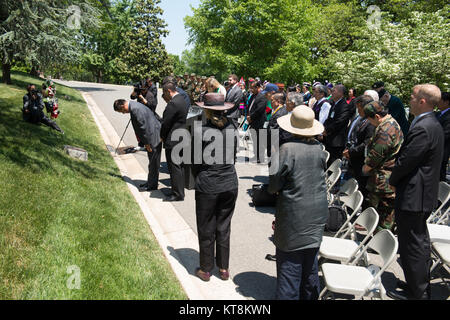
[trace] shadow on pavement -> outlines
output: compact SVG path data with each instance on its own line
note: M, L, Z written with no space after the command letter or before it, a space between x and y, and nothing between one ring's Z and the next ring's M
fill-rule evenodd
M256 183L268 184L269 180L268 176L256 176L252 177L248 176L242 176L244 177L239 177L239 179L246 180L252 180Z
M245 297L250 298L257 300L272 300L275 298L276 282L276 278L263 273L257 272L244 272L233 276L233 282L238 286L237 291Z
M174 249L173 247L169 246L166 248L168 249L170 254L187 270L190 275L195 275L195 271L196 269L199 265L199 252L196 250L189 248Z
M102 88L96 87L71 87L74 89L84 92L91 92L114 91L113 89Z

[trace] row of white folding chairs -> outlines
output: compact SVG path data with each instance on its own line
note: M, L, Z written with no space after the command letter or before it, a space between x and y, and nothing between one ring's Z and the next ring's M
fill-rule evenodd
M448 225L449 217L449 207L448 209L450 198L450 185L445 182L440 182L438 197L440 205L430 216L427 220L427 225L430 237L432 252L433 263L431 268L431 272L440 268L445 268L447 272L450 272L449 268L450 264L450 226Z
M325 286L319 298L326 298L331 293L337 293L353 295L358 299L365 297L385 299L386 293L381 281L381 275L394 261L397 253L398 241L390 231L384 230L373 236L379 221L379 215L373 207L365 210L352 222L358 213L363 201L363 195L358 189L357 182L348 180L339 191L339 199L347 210L347 219L343 225L333 237L324 237L319 252L319 256L326 259L340 262L342 264L330 263L322 263L321 268ZM383 260L383 265L374 272L370 270L374 267L369 265L369 257L366 251L370 248L379 253ZM362 226L367 232L361 242L357 242L356 225ZM355 265L362 264L362 266Z

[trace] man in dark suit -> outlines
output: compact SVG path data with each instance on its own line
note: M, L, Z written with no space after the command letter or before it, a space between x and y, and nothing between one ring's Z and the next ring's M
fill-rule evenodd
M262 87L261 81L257 83L252 85L253 92L256 96L249 108L249 115L247 119L250 125L250 128L253 129L252 134L252 139L254 147L255 154L255 158L253 159L260 163L266 149L267 139L261 140L262 134L268 132L264 127L267 118L266 113L266 108L269 100L266 94L268 94L271 99L271 94L272 94L278 91L278 87L270 83L263 92Z
M184 175L181 163L175 163L173 160L172 150L177 145L179 141L172 141L172 135L176 129L185 129L188 110L186 107L186 103L182 95L178 93L175 82L169 81L163 85L163 99L168 103L163 114L163 120L161 128L161 138L164 144L166 159L170 175L172 191L172 194L163 201L183 201L185 196L184 189Z
M364 164L366 147L373 136L376 128L364 116L364 106L373 101L372 97L363 95L353 100L353 103L356 107L358 116L351 122L347 137L347 147L343 153L344 157L349 160L349 170L353 176L358 181L359 189L366 199L368 195L366 187L368 176L363 175L362 170Z
M345 99L345 93L346 89L344 85L336 85L332 90L332 98L333 104L331 108L327 119L324 124L325 130L323 134L323 138L326 149L330 154L328 165L332 164L336 160L342 158L342 154L345 148L347 139L346 134L349 122L355 111L351 110Z
M389 291L388 295L395 299L430 299L431 294L430 279L431 255L431 246L426 221L430 214L436 207L438 203L437 195L438 195L440 167L442 162L444 143L444 133L433 112L434 107L438 105L441 95L439 88L434 85L427 84L415 86L410 100L411 112L415 117L405 141L401 149L391 176L389 183L396 188L395 217L399 243L399 250L402 268L404 272L406 283L399 283L399 286L406 289L404 294Z
M227 118L231 119L234 123L236 127L239 127L239 120L240 114L239 105L243 98L243 94L242 90L239 85L239 80L236 74L231 74L228 78L229 83L231 87L228 91L225 98L225 102L229 102L234 104L234 107L226 111Z
M397 97L392 95L385 89L381 89L378 93L381 102L387 107L389 112L398 123L402 130L404 136L408 135L409 128L409 124L406 115L405 109L403 104L401 100Z
M440 176L440 180L446 182L447 180L446 176L447 174L447 168L448 162L450 155L450 111L449 113L450 105L450 92L443 92L442 95L441 100L438 107L440 111L436 115L438 120L443 127L445 140L444 147L444 153Z
M136 135L140 142L147 150L149 162L148 169L148 177L147 182L139 187L140 192L147 191L157 190L158 186L160 163L162 145L161 143L160 134L161 124L155 115L155 113L146 106L136 101L128 101L121 99L114 102L114 111L125 114L129 113L131 117L131 121Z

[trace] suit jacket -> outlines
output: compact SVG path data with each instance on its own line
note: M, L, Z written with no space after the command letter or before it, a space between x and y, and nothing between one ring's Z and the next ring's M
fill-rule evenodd
M336 104L332 105L329 114L328 118L325 122L324 125L327 135L324 140L325 145L332 147L345 147L347 139L346 132L351 118L354 114L354 108L352 109L346 102L345 98L343 98Z
M292 134L280 128L278 123L277 120L282 117L289 114L287 110L285 105L282 108L277 111L274 115L272 115L269 121L269 129L272 130L279 130L279 144L280 146L288 141L293 137Z
M350 158L350 163L353 169L359 174L361 174L365 159L365 149L368 144L370 140L373 136L375 131L375 127L366 119L360 118L357 123L352 134L354 137L354 141L350 142L352 144L348 147Z
M442 162L444 143L444 135L443 130L436 118L433 114L427 114L418 120L415 125L411 128L400 151L391 176L389 181L390 185L396 187L396 209L402 211L421 212L430 213L436 208L437 203L440 169Z
M156 148L160 143L160 134L161 124L159 120L155 117L155 113L146 106L145 105L135 101L129 101L129 109L132 123L135 133L138 138L140 143L144 145L150 145L152 149Z
M225 98L225 102L229 102L234 104L234 107L226 112L228 118L239 118L240 114L239 106L241 101L242 101L243 95L242 89L238 86L240 85L235 85L234 87L229 90Z
M252 104L249 115L251 119L250 127L254 129L262 129L266 120L266 109L268 100L262 92L260 92L255 98L252 103Z
M450 155L450 111L448 111L442 116L441 117L439 112L436 116L438 120L442 127L444 131L444 152L442 164L441 168L440 179L442 181L446 181L447 166Z
M176 129L185 128L188 109L186 106L186 102L181 94L176 94L173 98L167 105L163 114L163 120L161 128L161 137L163 140L165 149L170 149L174 147L180 141L172 141L172 134Z

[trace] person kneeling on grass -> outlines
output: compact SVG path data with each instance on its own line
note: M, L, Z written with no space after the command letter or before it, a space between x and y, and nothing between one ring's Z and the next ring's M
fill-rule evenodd
M36 90L35 85L30 84L26 87L28 92L23 98L23 106L22 111L23 115L23 119L27 122L35 124L41 123L54 129L63 134L64 132L54 121L50 119L45 115L43 111L44 105L43 99L41 94Z

